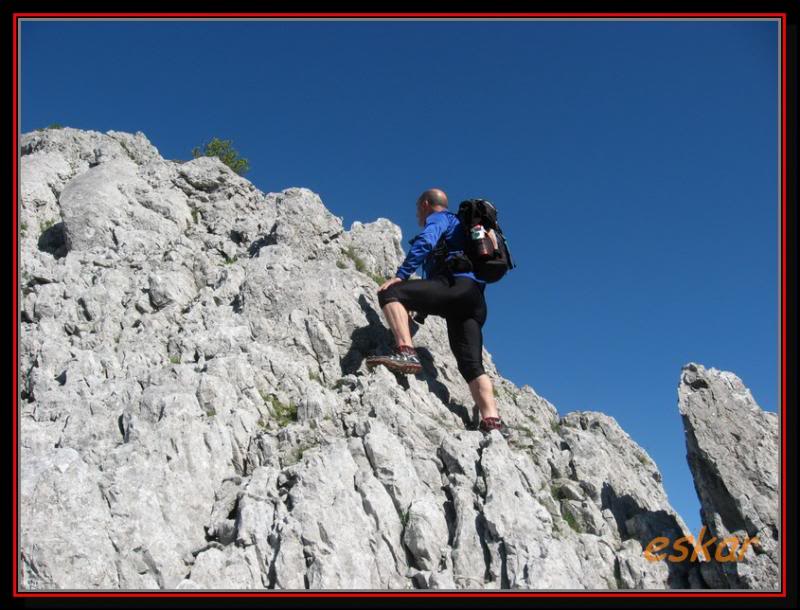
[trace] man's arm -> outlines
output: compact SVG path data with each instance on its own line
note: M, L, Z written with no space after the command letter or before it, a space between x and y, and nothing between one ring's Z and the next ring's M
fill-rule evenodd
M396 277L406 281L422 263L435 246L448 225L447 214L434 213L428 216L425 228L415 239L404 261L398 269L396 273Z

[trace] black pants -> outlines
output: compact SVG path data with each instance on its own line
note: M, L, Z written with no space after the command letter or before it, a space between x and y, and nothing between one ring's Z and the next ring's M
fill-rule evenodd
M467 277L438 276L429 279L419 280L408 280L394 284L387 289L378 293L380 308L391 302L401 302L408 310L420 313L441 316L446 320L450 346L458 365L459 372L468 383L485 372L482 361L482 328L487 316L487 308L484 296L484 286Z

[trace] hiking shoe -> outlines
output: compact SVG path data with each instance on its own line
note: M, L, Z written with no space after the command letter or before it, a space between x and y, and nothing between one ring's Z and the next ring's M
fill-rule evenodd
M509 439L511 435L511 431L499 417L487 417L480 420L479 429L485 434L489 434L493 430L497 430L505 439Z
M371 356L366 359L367 366L371 368L378 365L383 365L390 370L406 374L419 374L423 369L415 349L410 346L400 346L394 348L391 354L379 356Z

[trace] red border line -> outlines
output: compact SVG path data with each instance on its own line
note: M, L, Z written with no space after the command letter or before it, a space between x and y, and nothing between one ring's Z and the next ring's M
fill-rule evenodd
M781 149L781 288L781 356L782 385L781 408L782 431L786 430L786 226L786 13L498 13L494 12L476 13L453 12L429 13L177 13L12 13L13 69L13 115L14 171L12 179L14 202L12 214L14 233L13 270L14 284L14 358L18 365L18 225L17 207L19 203L18 174L18 68L18 22L19 18L88 17L140 18L201 17L234 18L239 17L324 18L385 18L410 17L431 18L494 17L517 18L531 17L556 18L689 18L693 20L708 18L779 18L781 22L781 72L782 76ZM17 365L14 372L14 406L12 431L13 447L13 530L14 554L13 597L73 597L96 598L133 597L357 597L659 597L694 598L717 597L787 597L786 550L786 437L782 434L782 533L781 592L765 592L737 590L737 592L685 591L671 593L667 591L573 591L569 592L523 591L404 592L400 591L282 591L246 592L235 591L194 593L169 591L151 592L46 592L18 591L18 577L19 563L17 502L18 498L17 453L18 432L17 427L19 384Z
M457 592L449 591L438 592L417 590L413 591L305 591L289 592L285 591L243 592L233 591L185 592L172 591L124 593L106 592L102 593L86 592L50 592L17 594L17 597L70 597L93 598L126 597L155 597L159 598L178 597L259 597L263 598L276 597L493 597L639 597L685 597L689 598L718 597L742 598L747 597L785 597L785 594L777 592L756 592L748 593L745 589L737 592L717 592L707 591L670 593L653 591L647 592L632 590L628 593L609 591L574 591L567 592L491 590L481 590Z
M787 47L786 32L787 18L783 16L781 30L781 69L782 77L781 96L782 100L781 137L781 226L781 330L781 359L782 381L781 404L781 433L782 457L781 462L782 528L781 533L782 547L781 558L782 590L787 591L787 572L785 564L787 555L786 532L787 495L786 488L786 429L786 317L786 211L787 199L786 130L786 51Z
M227 18L246 17L281 17L288 18L297 17L348 18L358 17L363 18L372 18L423 17L430 18L453 17L506 17L510 18L531 17L594 17L601 18L632 17L653 18L672 17L676 18L687 17L695 18L724 17L786 17L786 13L532 13L499 13L495 12L479 13L451 12L431 13L266 13L123 13L13 13L14 18L25 17L158 17L164 18L175 17L223 17Z
M18 405L19 389L18 318L18 288L19 284L18 275L18 207L20 200L17 181L18 169L18 109L17 104L18 94L17 85L18 81L17 66L18 61L17 52L17 19L12 19L13 61L13 103L13 168L12 183L14 191L12 221L14 233L13 244L13 262L14 292L13 296L14 312L14 327L13 331L14 345L14 379L12 385L14 392L12 431L13 478L12 489L14 504L12 508L13 522L13 531L14 573L13 577L14 591L18 590L18 576L19 566L17 506L19 496L17 476L18 465L17 446L18 441L17 430L19 403Z

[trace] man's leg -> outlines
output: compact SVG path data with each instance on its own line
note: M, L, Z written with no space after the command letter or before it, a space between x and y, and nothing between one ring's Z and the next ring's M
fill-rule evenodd
M383 365L393 371L408 374L417 374L423 369L418 355L413 347L410 328L409 310L418 312L435 313L448 302L447 280L423 279L425 280L409 280L392 284L378 292L379 305L394 336L396 346L392 354L369 356L366 361L368 367Z
M393 301L386 304L382 309L385 318L394 336L395 340L397 346L405 345L409 346L413 346L410 330L410 324L409 313L403 304L398 301Z
M499 417L499 415L494 397L492 383L488 375L484 373L468 383L473 399L478 407L482 419L488 417Z
M409 311L423 312L440 316L453 298L450 291L446 280L434 279L414 279L394 284L382 291L378 292L379 304L386 320L393 333L397 346L405 345L413 346L410 330L410 324Z
M459 319L447 318L448 337L451 349L456 359L460 373L467 382L473 398L481 414L481 418L490 417L498 417L496 403L490 378L484 371L482 360L482 325L480 321L474 318Z

